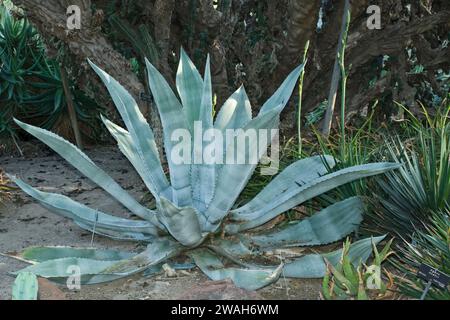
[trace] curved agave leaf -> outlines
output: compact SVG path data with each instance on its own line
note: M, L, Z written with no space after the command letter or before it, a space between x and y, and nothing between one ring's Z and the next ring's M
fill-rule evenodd
M252 113L250 101L246 93L244 86L242 85L224 104L221 108L216 118L214 127L219 130L223 132L228 129L236 129L243 128L252 118Z
M207 206L213 198L216 184L216 166L213 164L208 164L203 160L201 164L197 164L194 162L191 166L191 182L193 203L199 211L205 211ZM212 129L213 125L212 118L212 90L210 64L210 58L208 54L206 65L202 96L202 100L200 112L200 119L203 130L207 130ZM206 146L202 138L200 146L196 145L194 147L194 153L200 151L200 157L203 157L203 151ZM197 151L198 147L201 149Z
M92 284L106 282L125 277L145 270L152 266L157 265L180 252L180 246L176 243L166 238L162 238L149 245L145 251L128 259L111 261L89 259L85 258L64 258L45 261L25 268L15 273L24 272L30 272L42 277L58 281L63 280L73 275L74 266L79 268L82 284Z
M328 244L337 241L357 230L362 220L363 208L363 204L359 197L353 197L330 206L311 217L301 221L290 224L279 231L272 232L266 235L252 236L250 241L262 248L271 247L313 246Z
M298 187L297 181L298 181L304 184L322 176L328 172L328 167L332 168L337 164L332 156L324 155L326 156L316 156L300 160L289 166L278 175L254 198L248 203L242 207L231 211L233 220L240 220L241 215L251 214L272 202L290 189Z
M307 255L285 265L283 269L283 276L294 278L321 278L325 276L327 268L324 258L328 260L328 262L335 266L339 263L342 253L342 249L326 254L317 254ZM382 237L369 238L358 241L351 245L349 251L349 257L352 264L356 267L360 261L364 264L366 262L372 253L373 248L372 243L376 245L382 241L386 236L380 236Z
M304 68L304 63L295 69L291 72L271 98L267 100L265 104L262 106L259 115L263 114L275 108L278 108L279 105L282 105L283 110L290 98L300 76L300 75Z
M200 249L189 253L189 254L194 260L196 264L211 280L216 281L231 279L237 287L247 290L258 290L278 280L281 274L282 269L282 265L277 268L271 269L263 269L255 267L251 269L225 268L222 262L214 255L207 250Z
M176 86L183 105L183 111L190 126L194 125L194 122L200 120L200 107L202 103L203 84L203 80L200 74L194 64L188 56L183 48L181 48L180 59L179 65L176 77Z
M178 243L169 238L158 238L153 243L149 244L146 250L130 259L117 262L116 264L102 271L102 274L120 274L124 276L143 271L152 266L157 265L173 257L183 251L185 249Z
M152 219L154 213L141 205L133 198L117 183L106 173L92 162L87 156L74 145L49 131L20 122L18 119L13 120L23 129L43 142L56 152L84 175L102 188L116 199L132 212L143 219Z
M250 255L254 252L247 247L241 240L236 239L232 240L226 239L219 239L214 241L214 245L215 245L225 251L234 256L238 257L242 257Z
M152 194L153 195L158 195L154 197L158 199L159 195L171 198L172 197L170 185L166 190L160 190L156 186L167 185L167 180L164 174L164 178L160 174L160 164L159 160L150 158L147 160L154 163L148 170L150 170L152 174L148 175L147 169L139 156L131 136L129 132L105 118L102 114L100 118L110 133L118 143L119 148L136 170L143 181Z
M20 272L30 272L38 276L46 278L62 278L71 276L72 274L69 267L76 266L80 268L81 275L93 275L101 273L102 271L111 266L115 265L118 261L107 261L97 260L82 258L77 258L71 257L69 258L64 258L45 261L40 263L29 266L19 271Z
M249 161L245 164L223 165L218 175L218 180L216 190L214 197L205 214L206 220L204 227L207 231L211 231L215 230L220 222L225 216L231 208L237 198L249 180L262 156L266 151L271 142L270 139L266 139L265 144L261 142L258 135L258 139L248 139L249 144L248 148L238 147L236 158L241 157L241 159L251 159L258 160L253 162ZM271 129L276 127L279 121L279 115L282 110L282 105L250 121L242 131L237 134L236 142L239 139L245 140L247 130L256 130L257 133L259 129ZM232 153L234 154L236 149L233 144L229 144L227 148L227 154ZM256 156L250 153L255 150L257 150Z
M152 130L140 111L136 102L126 89L122 86L112 77L89 60L87 61L105 84L132 138L133 144L141 163L142 168L144 169L146 178L152 180L150 190L156 198L170 187L161 165L158 151Z
M10 256L30 262L38 263L51 260L66 258L83 258L95 260L114 261L132 258L131 257L135 255L132 253L113 250L107 250L92 248L83 248L65 247L30 247L17 254Z
M230 165L223 166L218 174L218 182L213 199L207 210L205 216L207 220L205 226L206 230L213 231L217 229L218 225L231 208L237 198L249 180L256 167L256 164ZM262 107L258 117L248 122L244 129L273 129L277 127L279 122L279 115L286 105L295 87L304 65L300 65L289 75L280 87L275 93ZM271 142L268 138L265 147L255 139L249 142L249 148L237 148L237 152L246 152L246 157L253 154L247 154L249 150L258 150L257 158L258 162L265 152ZM226 154L232 154L236 153L236 148L232 145L228 145L226 149ZM236 186L231 189L230 186Z
M148 221L139 221L126 219L113 216L94 210L63 195L43 192L36 189L23 182L22 180L9 176L10 179L15 183L26 193L41 203L47 209L61 216L72 219L76 222L91 229L95 227L99 229L103 229L115 231L119 233L123 233L147 235L157 235L161 233L153 224Z
M313 180L303 185L300 181L295 181L298 183L297 187L288 190L272 202L250 215L245 216L241 216L243 221L247 221L238 226L240 231L252 229L260 226L266 223L282 213L306 201L331 190L337 187L353 181L387 172L401 167L401 165L392 163L375 163L370 164L355 166L334 172ZM227 226L232 233L236 229L236 226L231 225Z
M202 97L200 112L200 121L202 121L202 125L205 130L211 128L213 125L213 111L212 102L213 98L212 85L211 73L210 62L210 57L208 53L205 69L204 80L203 84Z
M74 222L81 228L95 234L113 239L115 240L128 241L152 242L155 238L155 236L147 234L135 232L125 231L117 231L109 229L96 226L95 225L95 229L93 224L88 225L84 223L79 221Z
M172 150L175 144L171 138L174 131L183 129L189 132L190 127L186 119L183 115L182 107L169 85L164 78L154 66L146 59L148 74L149 84L159 112L164 132L164 144L167 158L170 170L170 178L173 189L173 202L178 206L183 207L192 205L190 178L190 165L186 164L175 164L172 160Z
M198 213L194 208L187 207L183 208L178 208L169 201L162 197L161 197L159 205L160 219L161 222L175 239L183 245L187 247L194 247L200 244L204 240L201 230L198 218L197 219Z

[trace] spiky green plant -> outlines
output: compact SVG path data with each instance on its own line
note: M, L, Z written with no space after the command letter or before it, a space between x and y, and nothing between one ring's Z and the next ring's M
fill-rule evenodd
M374 296L377 298L383 297L387 292L388 286L382 277L383 272L388 275L390 281L392 278L387 270L382 268L382 263L394 252L390 251L392 240L387 243L380 253L375 243L373 244L374 258L371 265L368 266L359 261L356 267L352 261L354 258L350 250L351 244L348 239L343 246L342 253L338 264L328 263L328 270L322 282L322 297L327 300L342 300L346 299L367 300Z
M386 139L387 157L394 161L405 164L399 171L387 173L387 180L379 180L379 184L383 192L378 198L382 206L374 212L373 222L377 224L383 230L399 234L403 237L407 238L418 228L429 223L433 213L444 210L450 203L450 125L448 118L450 107L447 102L446 107L437 111L436 115L432 117L423 108L426 119L425 125L409 112L410 132L406 141L402 141L399 137Z
M28 250L29 260L39 262L25 269L45 278L65 278L68 266L79 265L82 283L88 284L108 281L146 270L182 253L188 254L202 271L213 280L231 278L238 287L254 290L275 282L283 271L285 277L324 277L326 268L322 254L311 254L281 265L258 266L244 262L241 258L258 254L276 247L291 247L318 246L335 242L354 232L362 220L363 206L359 198L350 198L337 203L302 221L297 221L268 233L253 231L290 209L329 190L352 181L379 174L398 168L399 164L379 163L356 166L327 174L327 167L336 165L331 156L319 156L303 159L291 165L267 185L256 197L241 208L233 209L236 201L258 164L204 164L176 163L173 158L174 152L179 146L172 138L175 132L182 129L195 135L194 122L200 121L204 130L215 129L222 134L229 129L241 129L233 141L245 140L246 130L274 129L278 127L280 113L286 105L295 87L303 66L297 67L274 94L262 107L257 117L253 118L250 103L243 87L239 88L222 107L214 122L213 116L210 66L208 57L203 79L183 49L177 75L177 87L181 103L163 77L150 62L146 61L150 87L159 112L164 131L164 147L169 167L170 181L164 173L152 131L131 95L114 79L91 62L91 65L106 85L128 130L122 128L104 118L105 125L117 141L120 149L132 164L156 200L157 208L155 212L141 205L121 188L109 175L94 164L87 156L74 146L51 132L16 121L19 126L45 143L81 172L115 198L142 220L132 220L116 217L90 208L61 195L39 191L15 177L11 178L20 188L53 212L71 219L82 228L111 238L149 242L146 250L130 258L125 253L111 252L100 252L94 249L42 248ZM235 152L261 160L262 153L254 150L266 150L272 139L257 138L248 142L248 148ZM357 261L365 261L371 253L372 239L365 239L354 243L351 249ZM199 143L187 152L194 154L209 147ZM219 256L224 257L240 267L226 267ZM327 254L328 261L336 261L340 251ZM232 142L227 141L226 154L236 151ZM383 237L374 240L377 244Z
M417 272L421 264L426 264L450 276L450 206L443 211L439 212L432 215L431 223L425 229L419 230L405 246L400 247L399 257L394 264L400 272L398 277L400 290L404 294L413 298L420 299L427 284L425 280L418 277ZM425 298L428 300L450 300L450 288L444 289L438 287L432 286Z
M26 18L15 18L7 8L0 3L0 125L0 137L10 137L16 142L16 127L12 121L13 117L36 123L45 128L50 129L60 126L61 122L67 115L67 104L64 92L60 69L57 61L47 57L42 39L35 28L30 24ZM70 89L74 99L74 105L77 117L84 125L88 132L96 134L99 120L96 116L100 109L93 99L87 96L70 81Z

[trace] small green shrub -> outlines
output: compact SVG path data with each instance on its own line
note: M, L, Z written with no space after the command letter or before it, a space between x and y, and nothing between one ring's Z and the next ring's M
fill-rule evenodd
M394 252L390 251L392 240L387 243L380 253L373 242L374 258L371 265L366 265L359 260L356 265L352 263L352 255L350 251L351 244L348 239L343 246L342 253L338 264L327 263L328 270L322 282L322 297L327 300L347 300L345 299L367 300L375 298L378 299L382 298L386 295L388 290L393 284L391 275L387 270L382 267L382 263ZM388 277L386 281L383 277L383 273Z

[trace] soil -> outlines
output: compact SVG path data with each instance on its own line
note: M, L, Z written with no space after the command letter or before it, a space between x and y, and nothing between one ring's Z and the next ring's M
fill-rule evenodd
M13 194L13 200L4 207L0 207L0 253L16 252L30 246L62 246L91 247L91 234L79 228L69 220L55 215L39 205L32 199L17 189ZM92 183L58 156L38 149L22 158L0 156L0 166L5 172L18 176L33 186L38 186L40 190L61 193L92 207L118 216L129 217L125 209L101 189ZM211 282L197 268L187 272L177 272L177 277L170 278L163 274L152 277L145 277L141 274L101 285L84 286L78 291L69 291L64 285L57 286L70 300L89 299L97 300L110 299L124 300L131 299L171 299L184 296L191 289ZM106 171L129 192L139 200L145 195L145 189L142 182L126 159L115 148L105 147L85 151L93 161ZM264 299L319 299L321 281L316 279L307 280L281 279L276 283L257 292ZM11 298L11 289L14 279L9 273L26 267L26 263L0 255L0 300ZM139 251L139 245L131 242L120 242L101 237L95 237L93 247L133 251Z

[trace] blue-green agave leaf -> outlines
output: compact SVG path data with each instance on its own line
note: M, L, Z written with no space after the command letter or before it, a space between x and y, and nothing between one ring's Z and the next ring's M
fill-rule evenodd
M36 189L23 182L23 181L12 176L8 177L15 183L26 193L41 203L44 207L58 215L72 219L76 222L86 226L90 228L94 228L110 230L118 232L126 232L139 234L156 235L160 234L160 232L150 221L139 221L116 217L90 208L63 195L43 192Z
M304 184L300 181L296 180L297 186L287 190L273 201L260 209L251 214L239 217L244 221L239 227L240 231L256 228L266 223L276 217L280 214L306 201L331 190L337 187L356 180L384 173L401 167L401 165L392 163L375 163L350 167L323 176L308 182ZM229 227L232 232L235 227Z
M193 204L200 211L205 211L208 205L212 200L216 186L216 167L214 163L206 163L204 158L201 164L197 164L194 162L191 166L191 180ZM213 128L212 109L212 89L210 65L210 58L208 54L206 65L202 96L202 100L200 112L200 119L203 132ZM202 140L199 146L194 146L193 152L195 156L198 147L202 147L199 151L203 152L204 149L207 143ZM203 158L203 154L199 155Z
M263 114L275 108L278 108L279 105L282 105L282 110L286 105L293 92L296 87L297 82L304 67L304 63L295 69L291 72L271 98L267 100L265 104L261 107L260 114Z
M83 258L95 260L101 260L112 261L128 259L135 255L129 252L125 252L113 250L108 250L93 248L80 248L70 247L59 246L55 247L30 247L13 256L30 262L42 262L50 260L66 258Z
M157 265L177 255L185 249L177 242L167 237L165 238L158 238L152 243L148 245L146 250L130 259L120 261L108 268L102 271L102 274L120 274L124 276L143 271L149 268L149 267Z
M64 258L45 261L25 268L14 274L22 272L30 272L38 276L58 281L62 281L69 277L74 276L74 266L79 272L77 275L81 276L81 284L93 284L106 282L125 277L145 270L152 266L157 265L170 258L180 252L180 245L169 239L165 238L161 238L149 245L145 251L128 259L110 261L81 258Z
M232 164L222 166L218 174L218 178L216 190L214 197L205 214L206 220L204 227L207 231L215 230L220 222L230 210L239 195L250 179L259 161L271 143L271 139L266 139L265 144L259 141L259 136L255 139L247 139L249 144L247 148L237 148L237 153L234 144L229 144L227 148L227 153L232 152L236 155L236 160L240 153L242 159L250 159L253 157L257 160L253 162L246 160L245 164ZM245 139L247 130L250 129L258 131L260 129L268 129L269 131L277 126L279 122L279 115L282 109L280 105L279 107L274 109L251 120L237 136L235 142L240 138ZM257 154L250 154L256 150Z
M101 119L108 130L118 143L118 146L121 151L127 158L136 170L143 181L152 194L157 200L159 195L172 198L171 187L167 185L167 180L163 172L161 176L161 166L158 158L152 157L148 158L148 162L152 162L152 167L147 168L140 157L137 151L132 137L129 132L105 118L102 114ZM165 186L166 190L162 190L158 186Z
M337 164L332 156L324 155L326 156L316 156L300 160L289 166L278 175L254 198L248 203L242 207L231 211L233 219L239 221L242 214L243 215L251 215L270 203L289 190L298 188L297 180L302 183L306 183L318 178L328 173L328 168L332 168ZM247 216L247 220L252 218Z
M285 265L283 269L283 276L293 278L321 278L325 276L327 269L326 260L335 266L339 263L342 255L342 249L330 253L322 254L313 254L304 256L292 262ZM382 237L368 238L355 242L350 246L349 255L350 260L355 267L359 264L359 262L365 263L372 253L373 248L372 241L376 245L382 241L386 236L380 236Z
M12 300L37 300L38 296L38 282L37 278L33 273L27 272L21 272L17 276L13 285L12 292Z
M160 214L159 219L173 237L183 245L187 247L194 247L198 245L203 241L203 237L198 218L198 213L195 209L190 207L180 208L177 207L169 201L162 197L161 197L159 205L159 212Z
M200 121L200 107L202 104L203 82L201 75L183 48L181 47L180 60L176 77L176 84L179 96L180 96L183 107L183 111L185 115L192 132L192 127L195 121Z
M246 93L244 86L241 86L224 104L221 108L216 118L214 127L224 133L227 129L236 129L243 128L252 118L252 113L250 101Z
M325 245L339 240L356 231L362 221L363 207L362 201L357 197L353 197L330 206L309 218L299 221L291 223L279 230L265 234L250 237L252 243L260 247L279 247L310 246Z
M142 168L145 172L146 179L150 179L152 181L150 190L156 198L162 193L169 188L169 184L162 168L156 144L153 133L145 118L140 111L138 106L133 97L129 94L127 90L108 74L89 60L90 65L103 81L107 88L132 138L133 144L141 163Z
M232 267L230 268L225 268L222 262L214 255L209 250L199 249L189 253L198 267L213 281L219 281L227 279L231 279L237 287L247 290L258 290L278 280L281 274L282 269L282 265L277 268L260 268L258 267L246 269L241 269Z
M26 124L16 119L14 120L20 127L46 144L77 169L83 174L102 188L132 212L143 219L150 219L154 214L149 210L141 205L132 197L116 182L106 173L92 162L87 156L75 146L52 132Z
M164 144L170 171L170 179L173 189L173 202L178 206L183 207L192 205L190 178L190 164L176 164L172 159L172 150L175 144L172 140L172 134L177 130L186 130L189 132L190 127L186 119L183 114L182 106L167 82L157 69L146 59L149 83L150 87L158 109L164 131Z

